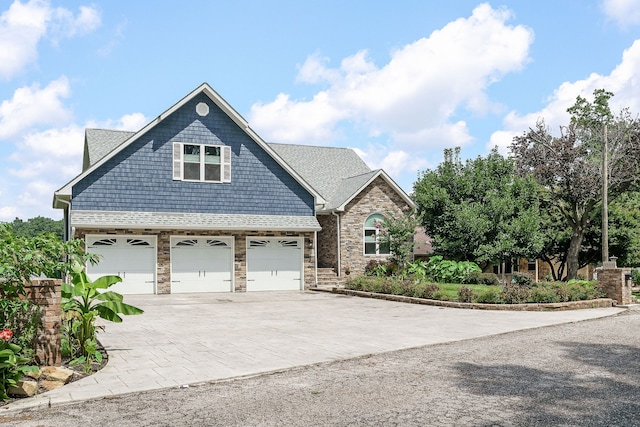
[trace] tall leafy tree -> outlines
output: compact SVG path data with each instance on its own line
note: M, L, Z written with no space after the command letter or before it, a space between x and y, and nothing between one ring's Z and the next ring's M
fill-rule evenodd
M425 231L432 239L433 251L450 259L474 261L479 263L494 262L516 258L533 256L539 252L542 246L537 191L537 184L530 178L516 176L513 161L500 155L495 148L488 156L460 162L460 148L445 150L445 160L434 170L426 170L414 185L414 195Z
M614 94L601 89L594 91L594 101L590 102L580 96L569 110L572 119L568 126L561 126L559 136L552 135L543 120L539 120L535 127L515 138L511 146L518 175L532 177L543 187L543 197L560 215L570 233L569 243L564 253L560 254L566 261L566 279L576 278L580 263L580 257L586 233L601 208L602 194L602 156L605 124L607 126L608 150L608 193L612 199L637 187L640 182L639 168L640 162L640 122L625 109L615 116L609 108L609 100ZM547 252L561 249L551 244Z
M20 237L31 238L43 234L52 233L63 239L64 237L64 227L63 220L55 220L45 217L40 216L31 218L26 221L17 218L11 223L15 234Z

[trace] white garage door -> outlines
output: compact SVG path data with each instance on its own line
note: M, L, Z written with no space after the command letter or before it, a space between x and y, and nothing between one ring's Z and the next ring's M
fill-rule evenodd
M302 270L303 252L301 239L293 238L276 238L272 239L260 238L248 238L247 243L247 291L278 290L302 290Z
M109 290L124 294L155 294L156 247L155 236L86 236L87 252L100 255L103 259L96 265L87 264L87 275L92 280L105 275L118 275L124 280L110 287Z
M232 238L206 237L171 237L171 293L219 292L229 292L233 290L233 242Z

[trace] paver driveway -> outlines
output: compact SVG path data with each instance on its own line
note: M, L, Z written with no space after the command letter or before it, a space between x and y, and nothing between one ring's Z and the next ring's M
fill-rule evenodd
M104 369L92 376L36 397L9 405L8 410L59 404L81 400L257 374L300 366L419 346L453 341L611 315L623 310L615 308L554 312L516 312L454 309L312 292L269 292L258 293L127 296L124 301L145 309L143 316L127 316L121 324L108 323L99 338L109 353L109 363Z

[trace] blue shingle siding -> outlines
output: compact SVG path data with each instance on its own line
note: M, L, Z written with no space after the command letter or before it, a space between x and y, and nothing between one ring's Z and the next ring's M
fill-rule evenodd
M225 213L275 215L314 215L314 197L296 181L204 94L200 94L72 187L72 210ZM172 142L212 143L231 146L231 183L184 182L172 180ZM194 108L200 101L209 104L210 112L206 117L199 117Z

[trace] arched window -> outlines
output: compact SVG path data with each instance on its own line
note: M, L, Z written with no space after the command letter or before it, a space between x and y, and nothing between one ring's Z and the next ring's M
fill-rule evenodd
M390 252L388 244L381 244L379 240L381 224L384 219L383 215L377 213L369 216L364 224L364 255L378 255L389 254Z

